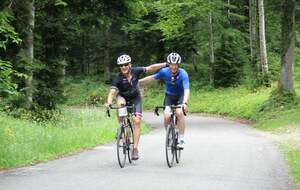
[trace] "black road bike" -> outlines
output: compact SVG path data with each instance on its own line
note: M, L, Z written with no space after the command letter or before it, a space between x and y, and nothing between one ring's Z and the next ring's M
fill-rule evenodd
M177 123L176 109L178 108L182 108L184 114L186 117L186 114L182 106L180 105L172 105L171 108L171 112L170 121L166 129L166 136L165 145L166 159L168 167L172 167L174 163L174 161L175 159L177 164L178 163L180 162L182 148L178 147L179 141L178 142L179 133L178 131L175 127ZM157 116L159 116L159 112L158 114L159 109L165 109L165 106L156 106L154 111Z
M108 108L107 110L107 114L110 118L110 109L115 109L116 109L119 117L121 118L122 122L119 127L117 133L116 137L117 139L116 143L117 145L117 155L118 163L122 169L125 165L127 157L130 164L132 163L132 154L134 142L134 138L132 124L132 116L134 112L134 105L130 105L132 106L121 106L123 107L111 106L109 110Z

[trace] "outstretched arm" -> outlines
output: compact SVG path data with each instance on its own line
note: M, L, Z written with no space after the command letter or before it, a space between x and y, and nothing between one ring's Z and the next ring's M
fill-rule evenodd
M142 85L144 85L151 81L155 80L154 75L150 75L150 76L145 77L139 80L139 83Z
M165 62L163 63L159 63L153 64L149 66L146 67L146 71L147 73L152 72L154 72L162 68L167 66L167 63Z

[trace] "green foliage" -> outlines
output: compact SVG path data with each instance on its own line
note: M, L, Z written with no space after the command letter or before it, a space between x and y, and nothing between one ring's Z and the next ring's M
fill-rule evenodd
M12 80L12 75L16 73L17 72L13 70L11 64L8 62L0 60L0 97L6 96L7 94L11 94L16 92L16 88L17 86Z
M105 85L103 81L98 79L99 78L95 76L93 77L87 77L80 76L76 77L71 77L67 78L66 83L66 104L69 105L97 105L95 106L103 105L106 101L107 94L109 89L109 85Z
M62 103L64 99L64 73L65 61L63 60L54 60L51 62L49 61L45 68L39 71L36 77L35 76L36 81L36 85L35 85L38 90L34 93L34 101L37 105L42 107L46 109L54 109L56 108L58 104Z
M227 87L236 85L240 83L242 76L244 65L248 63L248 58L247 53L245 49L246 48L246 44L244 36L241 32L235 29L226 29L223 34L221 48L217 50L216 56L217 58L215 65L215 71L214 82L215 86Z
M100 94L99 90L94 90L96 91L92 91L89 95L87 102L90 105L104 105L104 104L106 100L104 99L106 98L101 95L103 94Z
M18 44L21 41L14 29L12 25L9 23L11 22L13 18L11 14L8 13L10 12L4 11L0 11L0 50L2 49L6 50L6 47L9 42Z
M0 169L18 167L36 163L61 157L63 155L67 155L81 151L83 149L90 148L113 140L118 126L117 120L115 117L109 118L105 116L105 112L99 109L83 108L64 109L56 122L49 122L37 123L13 118L7 116L0 111ZM143 123L142 128L143 133L144 133L150 130Z
M157 30L161 30L166 39L172 39L181 36L189 20L194 18L198 18L204 16L208 16L209 12L213 9L213 4L208 1L202 1L204 0L198 1L193 0L183 1L178 0L176 1L166 1L158 1L154 3L154 7L158 13L158 22L151 28Z
M17 44L21 41L14 29L11 25L10 23L12 19L12 16L6 11L0 11L0 52L2 51L6 52L6 47L9 42ZM16 93L16 89L17 85L13 82L12 77L14 75L19 75L19 73L14 70L10 62L2 60L2 57L0 57L0 97L6 96L9 94Z
M288 150L287 154L288 164L292 166L291 168L291 172L293 176L294 176L296 181L298 181L298 189L300 186L299 187L300 183L299 185L300 177L300 150L298 149L299 150L291 149L293 150Z
M27 110L23 108L5 107L4 111L10 116L21 119L35 122L39 123L44 122L51 122L58 121L61 115L60 110L52 110L44 109L35 105L34 105L32 109L31 110Z
M63 6L67 6L68 5L65 1L61 0L55 0L55 6L61 6L59 5Z
M294 92L281 91L277 89L275 89L271 94L270 98L260 106L260 111L269 111L272 109L276 109L286 107L290 108L298 104L299 103L295 97L296 97L296 93Z

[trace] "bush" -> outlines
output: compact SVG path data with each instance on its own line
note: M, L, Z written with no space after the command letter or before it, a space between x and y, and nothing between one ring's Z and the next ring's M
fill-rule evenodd
M87 102L90 105L103 105L105 103L105 99L102 94L101 95L99 90L97 91L92 91L89 95Z

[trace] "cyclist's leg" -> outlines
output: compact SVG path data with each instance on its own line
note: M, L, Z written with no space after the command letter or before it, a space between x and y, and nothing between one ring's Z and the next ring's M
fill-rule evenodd
M166 94L164 100L164 106L166 106L164 112L164 125L166 130L168 123L169 125L171 113L171 107L170 107L172 104L172 97Z
M177 125L179 129L179 133L180 135L184 135L185 129L185 119L182 109L181 110L180 108L176 110L177 120Z
M117 106L120 107L126 105L126 101L125 98L119 95L117 95L116 102L117 102ZM118 116L118 121L121 125L122 121L120 117L119 118Z
M183 138L185 130L185 118L183 112L181 108L178 108L176 111L177 119L177 123L179 130L179 135ZM177 103L179 105L183 103L183 95L179 97Z
M142 108L142 101L140 96L137 97L131 101L134 105L135 109L134 110L133 123L134 141L134 151L136 151L136 154L134 155L135 159L138 159L138 147L140 138L141 130L141 126Z

